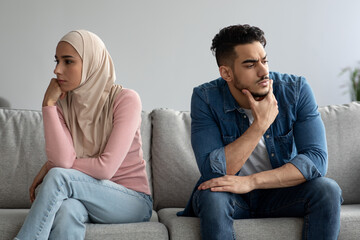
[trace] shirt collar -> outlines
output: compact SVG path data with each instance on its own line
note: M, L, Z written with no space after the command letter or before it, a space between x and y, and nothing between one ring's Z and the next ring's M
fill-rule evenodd
M236 101L234 97L232 95L229 88L227 83L225 82L224 86L223 87L223 94L224 112L227 113L235 110L239 110L241 109L239 105Z

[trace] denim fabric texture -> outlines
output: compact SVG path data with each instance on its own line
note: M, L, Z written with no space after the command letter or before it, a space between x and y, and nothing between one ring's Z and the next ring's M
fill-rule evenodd
M340 229L340 218L341 190L337 183L333 180L325 177L319 177L294 187L262 190L255 190L246 194L235 194L227 192L212 192L208 190L201 191L197 190L193 195L192 203L196 216L200 217L200 222L202 239L213 240L232 239L236 239L233 227L233 219L292 217L304 217L303 231L302 236L302 240L316 240L320 239L333 240L337 239Z
M125 223L149 221L152 214L152 200L150 196L126 188L109 180L98 180L79 171L73 169L53 168L46 175L34 202L30 210L20 231L15 239L23 240L28 239L36 240L55 239L72 239L76 240L85 238L85 223L89 222L96 223Z
M267 151L273 168L279 167L289 162L296 166L308 180L325 175L327 168L327 149L325 131L312 90L304 78L296 76L271 72L269 76L273 81L273 91L278 103L279 113L274 122L264 135ZM249 128L249 122L244 110L238 104L231 94L226 81L221 78L202 85L194 89L191 105L191 140L197 162L203 181L226 174L226 165L224 147L238 138Z
M269 72L269 78L273 80L273 92L278 103L279 114L264 135L265 143L270 162L273 169L280 167L287 163L293 164L303 175L307 179L306 183L298 186L300 189L306 185L312 185L317 178L324 179L328 165L327 147L325 129L312 90L304 77L274 72ZM194 88L191 104L191 141L197 163L201 176L195 187L190 199L184 211L178 213L179 216L201 216L201 212L211 212L206 203L200 207L205 199L199 195L213 195L206 191L198 191L197 187L204 181L226 175L225 146L239 138L249 128L249 120L244 111L238 104L232 95L225 80L220 78ZM263 217L271 217L273 214L255 214L245 199L251 197L257 201L264 201L265 198L256 198L252 192L247 195L237 197L230 193L216 193L212 198L223 201L216 209L223 207L226 211L219 211L225 215L221 217L217 215L211 218L216 221L221 219L228 228L232 228L232 218ZM329 184L334 193L331 199L335 201L336 208L339 213L342 199L340 187L335 182L323 181L325 185ZM301 214L293 208L289 208L284 216L304 216L309 213L302 203ZM316 187L308 187L309 193L303 193L310 199L306 199L306 205L315 198L310 197ZM340 226L338 214L332 226L337 232ZM207 227L202 232L217 232L216 225L212 225L212 230ZM274 195L274 198L267 196L269 204L275 200L281 200ZM212 238L208 234L205 239L218 239ZM297 201L296 198L291 197L290 201ZM218 230L227 228L221 225ZM274 217L283 215L274 213ZM229 236L221 239L233 239ZM243 213L236 215L236 210ZM318 214L317 220L322 219ZM286 205L290 202L282 201Z

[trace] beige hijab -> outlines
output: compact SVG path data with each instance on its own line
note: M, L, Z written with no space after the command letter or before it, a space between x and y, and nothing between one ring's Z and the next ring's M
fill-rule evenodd
M83 30L73 31L65 35L60 41L67 42L73 46L83 60L81 84L76 89L69 91L64 99L58 101L58 104L62 109L65 121L71 133L77 158L94 157L98 157L103 151L106 145L112 129L113 117L113 107L117 94L121 91L122 87L114 84L116 78L113 64L110 55L101 39L96 35L90 32Z

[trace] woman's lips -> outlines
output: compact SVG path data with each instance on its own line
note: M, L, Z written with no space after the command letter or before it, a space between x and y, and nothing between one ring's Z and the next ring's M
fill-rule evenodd
M62 84L66 82L65 80L57 79L57 82L60 84Z

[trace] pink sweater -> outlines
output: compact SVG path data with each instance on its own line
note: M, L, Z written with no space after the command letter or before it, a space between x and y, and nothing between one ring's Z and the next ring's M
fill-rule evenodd
M113 129L103 153L98 158L76 158L76 155L71 135L65 123L61 109L55 106L42 107L46 150L48 160L47 165L49 169L53 167L69 168L76 169L89 175L97 179L108 179L114 182L136 191L145 193L150 195L150 192L142 149L142 144L140 132L141 120L141 99L135 91L128 89L123 89L118 95L114 103Z

